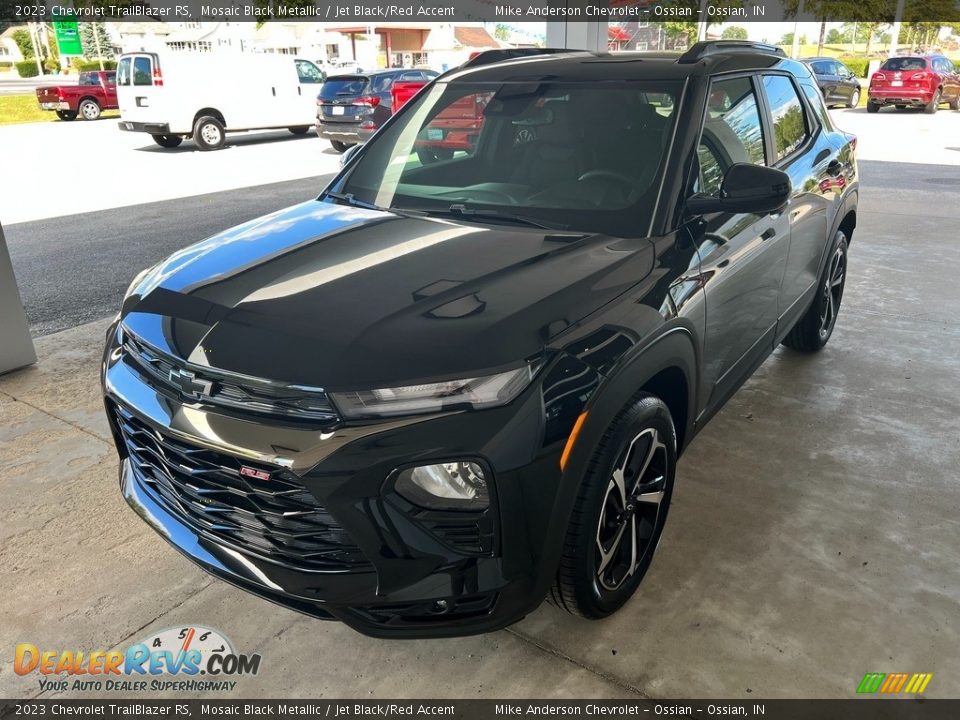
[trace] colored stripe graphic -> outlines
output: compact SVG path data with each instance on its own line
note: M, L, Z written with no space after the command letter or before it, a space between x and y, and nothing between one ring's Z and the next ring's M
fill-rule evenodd
M933 673L866 673L856 689L856 693L867 694L879 693L884 694L918 694L923 693L933 677Z

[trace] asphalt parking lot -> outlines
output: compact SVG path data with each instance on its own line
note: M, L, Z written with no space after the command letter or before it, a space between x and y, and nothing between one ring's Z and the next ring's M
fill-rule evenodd
M624 611L601 623L575 619L547 605L507 630L480 637L425 641L380 641L267 604L204 574L166 545L123 504L116 487L116 459L100 404L97 368L106 318L76 317L70 327L36 332L40 365L0 379L0 648L28 641L47 648L107 649L121 647L164 628L198 623L219 629L243 652L262 654L261 672L238 682L240 695L267 697L684 697L851 697L864 672L933 672L927 697L960 695L960 572L956 560L960 523L960 445L960 327L955 245L960 211L960 112L916 113L834 111L838 124L860 136L862 195L842 312L830 345L816 357L779 349L700 435L680 463L670 522L646 582ZM81 277L133 276L146 254L109 254L126 243L164 254L218 224L296 201L297 185L237 192L247 186L305 177L311 193L336 160L315 137L262 143L242 142L221 153L182 152L163 157L136 144L108 152L142 170L151 198L134 192L126 169L109 169L117 203L90 196L90 213L51 221L80 207L67 182L64 197L28 209L4 192L0 212L28 304L48 301L56 283L28 299L42 267ZM19 698L40 694L36 678L15 676L9 651L0 656L0 695ZM110 123L49 125L91 154ZM137 216L153 235L90 237L95 227L123 227ZM70 228L95 257L47 260L71 245ZM103 296L76 296L106 308L121 279ZM8 128L0 128L0 145L21 147ZM281 157L294 177L268 165ZM177 187L157 184L162 177L177 177ZM145 210L147 199L166 201Z

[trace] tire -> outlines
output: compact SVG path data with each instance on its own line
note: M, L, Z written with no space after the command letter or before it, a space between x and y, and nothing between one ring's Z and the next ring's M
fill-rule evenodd
M940 104L942 100L942 92L939 88L932 98L930 102L924 108L924 112L927 114L935 114L938 110Z
M343 153L349 146L348 144L340 141L335 140L331 140L331 145L334 150L339 153Z
M846 105L847 108L854 108L858 106L860 100L861 94L860 90L855 90L847 102Z
M78 113L84 120L91 121L98 120L101 114L101 109L98 103L90 98L82 100L78 107Z
M827 344L834 330L844 291L847 264L848 240L843 230L838 230L830 246L827 262L821 274L815 299L805 314L797 323L782 342L788 347L801 352L817 352Z
M868 101L866 108L867 112L872 114L879 112L880 107L878 104Z
M301 136L306 134L311 128L311 126L300 126L298 127L294 127L288 128L289 132L297 136Z
M55 111L58 118L63 121L72 121L76 119L77 115L77 111L63 110Z
M958 88L957 93L953 99L950 103L950 108L954 110L960 110L960 88Z
M155 143L160 146L166 148L174 148L179 146L182 142L183 138L179 135L157 134L151 135L151 136Z
M223 147L225 143L225 132L224 125L216 118L212 116L203 116L196 120L194 128L193 139L200 149L204 151L216 150Z
M673 488L676 463L676 433L668 408L659 398L641 392L624 408L606 430L594 451L581 483L564 541L562 556L555 582L548 596L550 602L573 614L592 619L603 618L615 612L634 594L650 564L665 524Z
M417 149L417 154L420 161L423 165L433 164L440 161L452 159L454 153L451 149L424 147Z
M897 104L899 105L895 105L896 110L901 111L905 110L907 109L907 105L901 104Z

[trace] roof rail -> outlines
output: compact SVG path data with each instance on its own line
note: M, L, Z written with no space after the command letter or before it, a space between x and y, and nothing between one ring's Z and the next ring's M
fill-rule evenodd
M678 63L687 64L695 63L704 58L711 55L748 52L770 54L786 57L785 53L781 48L768 44L743 40L713 40L709 41L699 41L692 46L678 59Z
M577 50L554 48L503 48L482 51L473 56L457 69L463 69L477 67L507 60L525 57L531 57L561 53L578 52Z

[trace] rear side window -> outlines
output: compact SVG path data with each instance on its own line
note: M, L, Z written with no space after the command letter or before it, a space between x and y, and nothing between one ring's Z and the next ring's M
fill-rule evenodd
M106 83L109 85L116 85L116 72L109 72L106 76Z
M811 108L822 126L828 129L832 129L833 125L821 93L816 87L804 84L801 87Z
M134 57L133 64L133 85L138 86L148 86L152 85L152 64L150 58L143 56Z
M118 86L127 86L131 85L131 68L132 62L130 57L122 57L118 64L116 76L116 82Z
M768 75L763 78L764 89L770 107L776 156L774 161L778 161L791 154L803 145L809 135L809 127L802 104L794 84L787 76Z
M711 194L718 194L725 171L733 164L743 162L761 165L766 164L763 132L760 119L759 104L750 78L742 77L714 82L711 86L708 102L708 107L698 152L700 166L699 191Z
M916 58L902 57L900 58L892 58L883 63L880 70L901 71L907 71L922 70L926 69L926 60L923 58Z
M815 74L822 75L828 75L833 73L830 61L818 61L810 64Z
M383 93L389 90L393 83L395 76L393 75L381 75L377 76L374 76L371 81L371 92L374 94Z
M367 77L350 76L348 77L330 78L321 86L320 95L321 99L330 101L363 95L367 84Z
M79 86L100 86L99 77L95 73L81 73L79 80Z

